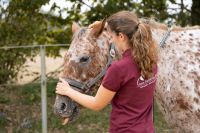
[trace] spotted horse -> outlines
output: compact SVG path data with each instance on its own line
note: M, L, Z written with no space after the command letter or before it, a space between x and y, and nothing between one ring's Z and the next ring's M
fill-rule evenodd
M155 94L155 98L158 104L159 108L163 114L168 124L178 129L180 133L200 133L200 26L186 27L171 26L173 27L169 30L168 26L154 21L140 19L145 23L149 24L151 28L153 37L159 46L161 40L165 35L166 41L159 50L158 77ZM98 89L101 80L107 68L112 61L113 57L115 56L114 60L121 58L121 53L116 53L117 50L112 47L109 36L105 30L103 30L104 22L92 28L85 27L81 28L75 23L72 25L73 37L70 47L67 52L64 59L64 70L61 76L66 79L73 88L85 94L90 94ZM65 123L73 121L77 117L81 106L69 98L57 94L54 106L54 110L55 114L65 119ZM166 33L171 33L166 37Z

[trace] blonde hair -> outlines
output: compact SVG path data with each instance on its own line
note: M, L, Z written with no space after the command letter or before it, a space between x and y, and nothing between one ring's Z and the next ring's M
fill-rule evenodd
M139 21L138 17L135 14L128 11L120 11L110 16L107 20L108 25L112 31L113 31L118 35L120 32L124 34L128 37L130 43L129 44L132 51L132 54L136 63L137 63L141 71L141 75L145 78L147 79L153 76L153 66L157 64L158 58L158 50L157 45L152 37L152 35L151 30L149 25Z

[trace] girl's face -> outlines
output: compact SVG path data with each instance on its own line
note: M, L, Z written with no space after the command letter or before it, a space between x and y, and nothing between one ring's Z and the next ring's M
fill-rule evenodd
M119 50L121 49L120 44L121 44L121 40L119 36L113 31L110 29L108 25L106 27L108 33L111 37L111 39L112 41Z

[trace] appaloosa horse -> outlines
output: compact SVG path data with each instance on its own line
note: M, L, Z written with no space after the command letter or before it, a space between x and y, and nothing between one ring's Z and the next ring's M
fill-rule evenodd
M160 48L160 56L157 86L155 96L159 106L166 119L169 124L178 128L180 132L193 133L200 133L200 27L190 27L184 28L173 26L170 34L163 48ZM74 35L71 45L65 57L64 71L62 75L71 84L73 88L84 93L90 92L95 89L99 88L87 83L94 83L99 75L102 77L102 74L109 64L110 56L110 39L106 31L102 31L104 24L95 27L91 29L89 28L80 28L77 24L73 24L72 28ZM55 113L63 118L67 118L70 122L78 113L79 105L67 97L57 95L54 107ZM152 30L153 37L158 44L169 28L165 25L152 21L144 21L149 24ZM120 59L120 53L118 55Z

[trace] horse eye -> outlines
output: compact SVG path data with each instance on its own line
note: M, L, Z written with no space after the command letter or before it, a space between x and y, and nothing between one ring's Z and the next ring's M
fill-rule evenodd
M84 56L80 58L80 61L81 63L88 62L88 60L91 58L88 56Z

